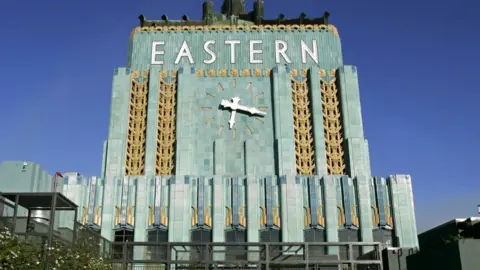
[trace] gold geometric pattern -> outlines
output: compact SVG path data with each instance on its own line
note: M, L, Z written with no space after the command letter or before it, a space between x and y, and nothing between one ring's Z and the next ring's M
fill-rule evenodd
M345 209L341 206L337 206L338 211L339 209L338 218L338 226L340 227L344 226L346 222Z
M174 174L175 156L175 145L176 135L175 137L176 127L175 123L176 115L176 89L177 85L176 78L176 72L173 72L171 77L168 76L168 72L161 70L159 78L159 91L157 127L157 138L155 175L158 176L166 176Z
M238 217L239 221L238 222L240 226L246 227L246 218L243 213L244 212L244 208L246 208L246 205L245 205L238 207ZM233 222L233 211L232 207L228 206L226 206L227 211L226 218L226 226L232 226Z
M385 208L385 214L386 224L391 227L393 227L393 218L390 214L390 209L391 211L390 205L387 205Z
M359 219L356 213L357 207L355 204L352 208L351 213L351 214L352 225L359 227Z
M132 30L130 37L131 40L137 32L167 31L252 31L275 30L318 30L332 32L337 36L339 35L336 27L330 24L326 25L321 24L321 25L316 24L314 25L211 25L177 26L153 26L137 27Z
M373 226L378 226L379 222L380 222L379 213L379 209L375 206L371 206L372 210L373 208L372 222Z
M326 152L327 171L328 175L346 175L346 170L344 150L342 145L343 141L343 134L340 109L339 94L336 84L335 70L331 70L329 75L331 79L328 81L321 79L322 105L324 128ZM325 75L325 70L321 70L320 75Z
M272 210L273 225L279 228L281 228L281 221L278 211L279 211L279 207L277 204ZM259 208L261 209L262 213L260 217L260 227L262 227L266 226L267 222L267 208L264 206L260 205Z
M230 77L260 77L264 76L265 77L269 77L271 74L271 69L245 69L241 70L233 69L230 70L224 69L215 70L211 69L207 71L203 69L197 69L195 73L196 78L197 77L227 77L227 75Z
M210 227L212 226L212 218L210 214L210 209L212 208L209 204L209 206L204 208L204 225ZM198 209L196 206L192 205L191 208L193 209L193 213L191 219L191 226L193 227L198 226Z
M149 72L147 71L140 72L134 71L131 75L130 102L129 111L129 118L127 136L125 175L128 176L137 176L144 175L145 163L146 128L146 119L148 95Z
M301 81L295 80L293 75L291 78L292 90L293 112L295 146L296 160L296 169L298 175L315 175L314 147L313 142L312 119L310 109L309 87L308 78Z
M312 216L310 211L310 207L306 206L304 206L305 211L304 222L304 227L310 227L312 224ZM316 214L317 212L317 224L323 227L325 227L325 218L326 217L322 216L321 209L323 206L319 206L317 209Z

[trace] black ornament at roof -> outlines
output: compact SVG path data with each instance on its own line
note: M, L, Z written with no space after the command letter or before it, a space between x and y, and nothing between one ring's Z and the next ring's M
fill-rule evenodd
M264 0L255 0L253 6L253 10L247 13L245 10L245 0L224 0L221 8L221 12L214 12L214 3L210 0L205 0L202 6L203 10L202 20L190 20L188 15L183 15L181 20L169 20L166 15L162 15L160 20L147 20L144 15L139 15L140 26L159 26L164 25L181 26L221 24L229 25L244 22L241 24L250 23L258 25L273 25L277 24L288 25L299 24L297 25L308 24L321 24L328 25L329 12L324 12L323 17L312 18L308 18L306 13L302 12L298 17L299 18L291 19L285 18L285 14L281 14L275 19L264 19Z

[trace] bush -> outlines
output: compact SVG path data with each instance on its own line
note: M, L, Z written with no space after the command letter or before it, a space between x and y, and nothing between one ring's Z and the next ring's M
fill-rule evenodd
M112 269L111 263L100 257L98 250L98 246L93 239L85 239L78 241L76 246L73 248L64 244L56 243L50 248L45 247L22 240L8 231L0 231L0 269L5 269L26 270L45 269L45 253L46 251L49 264L49 269L62 270L84 269L99 270L107 270Z
M21 241L15 236L11 235L9 231L0 231L0 269L40 269L45 268L41 258L42 252L41 248L37 245L36 245Z

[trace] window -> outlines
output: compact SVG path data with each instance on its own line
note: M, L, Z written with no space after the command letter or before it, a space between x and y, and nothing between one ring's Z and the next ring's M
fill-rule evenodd
M280 230L276 230L270 229L271 230L261 231L260 234L260 242L281 242L281 232Z
M129 230L121 229L122 230L115 231L114 240L116 244L120 243L129 242L133 242L134 240L134 232L133 230ZM123 257L123 253L127 251L127 257L133 258L133 246L127 246L127 250L125 251L123 250L125 246L121 245L114 245L113 248L113 255L114 259L119 259Z
M191 232L191 242L196 243L211 243L212 241L212 232L209 230L195 230Z
M304 240L305 242L318 243L325 242L325 230L311 229L309 230L305 230L304 233ZM327 251L326 247L322 246L309 246L309 256L311 256L326 255L327 254L326 250Z
M271 229L264 231L260 231L260 242L265 243L277 243L281 242L281 230L276 230ZM276 247L271 247L271 251L270 256L276 256L281 254L282 253L282 249L281 245Z
M247 247L245 246L228 246L226 249L226 260L228 261L243 260L247 260L247 251L246 253ZM247 232L244 230L232 230L230 231L226 231L225 234L225 238L227 243L243 243L247 242Z
M338 231L339 238L339 242L359 242L359 232L358 230L348 229L343 229ZM347 259L348 257L348 248L346 247L340 247L340 258L343 259ZM360 255L360 246L354 246L353 249L353 258L350 258L356 260Z
M379 242L384 244L387 246L392 247L393 245L393 237L392 232L391 230L379 229L374 229L373 232L373 238L374 242Z
M210 243L212 242L212 234L211 230L195 230L191 232L191 241L193 244ZM204 248L199 248L194 246L190 246L190 260L200 260L205 258L205 252L207 252L208 251Z
M165 245L159 245L157 246L149 246L147 251L151 260L156 260L166 259L167 248L169 248ZM167 243L168 241L168 233L167 231L157 230L151 230L153 231L148 231L147 240L150 243Z

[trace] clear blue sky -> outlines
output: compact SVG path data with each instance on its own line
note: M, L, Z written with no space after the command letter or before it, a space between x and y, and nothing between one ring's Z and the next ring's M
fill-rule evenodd
M289 17L296 17L303 11L310 17L322 15L326 9L331 13L330 22L338 27L342 41L345 63L358 66L366 138L369 140L373 175L385 176L396 173L412 175L419 232L451 218L476 215L476 205L480 203L480 179L476 170L480 167L480 120L479 92L480 28L480 0L410 0L398 1L376 0L327 0L265 0L267 18L276 18L280 12ZM185 13L193 19L201 18L201 0L154 1L95 0L26 0L22 1L0 0L0 120L0 160L28 160L37 162L51 173L73 171L88 175L100 175L103 141L107 138L112 76L114 68L126 65L129 32L138 24L138 15L142 13L149 18L159 18L165 13L172 19L179 19ZM252 0L247 0L247 7L251 10ZM217 11L222 1L216 0Z

